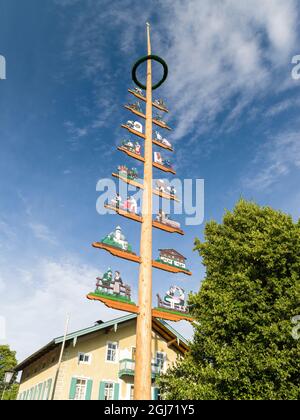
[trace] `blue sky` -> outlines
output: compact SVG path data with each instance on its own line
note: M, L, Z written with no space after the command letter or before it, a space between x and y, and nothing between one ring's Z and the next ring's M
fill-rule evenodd
M300 82L292 79L292 57L299 53L298 2L291 0L214 1L154 1L150 2L89 0L29 0L22 2L15 0L0 0L0 54L5 56L7 64L7 80L0 80L0 294L0 317L6 321L6 337L0 342L9 342L21 359L53 337L61 334L66 313L71 311L71 329L80 328L93 323L97 319L107 319L121 315L85 298L85 294L93 289L96 276L110 266L121 271L123 279L137 288L138 266L115 258L90 246L93 241L99 240L119 224L137 253L139 249L139 225L113 215L100 216L96 211L96 185L99 179L109 177L119 163L138 165L114 149L124 136L120 124L133 117L121 106L131 100L126 88L132 86L130 72L132 64L146 52L145 23L148 19L152 26L153 53L162 56L169 64L169 79L157 94L165 99L171 111L167 122L175 129L168 137L175 145L176 153L173 157L179 178L205 179L205 222L212 219L220 221L225 209L231 209L241 196L280 209L298 219L300 198L299 185L300 150L299 135ZM174 282L189 290L197 291L205 274L200 258L192 250L195 236L203 238L203 225L185 227L186 236L181 237L154 230L154 256L159 247L173 247L188 257L188 266L193 272L192 278L153 271L153 290L162 293ZM187 323L175 326L190 338L192 331ZM160 70L155 67L156 78L160 77ZM155 170L156 178L162 174Z

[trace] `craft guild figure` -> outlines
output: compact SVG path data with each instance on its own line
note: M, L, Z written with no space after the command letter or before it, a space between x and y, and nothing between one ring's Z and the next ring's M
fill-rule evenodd
M135 153L136 154L140 156L141 154L141 144L140 146L139 142L135 142L135 147L134 145L135 151L134 149Z
M164 99L159 98L161 99L156 99L154 102L154 103L162 108L167 109L167 107L163 100Z
M121 272L117 271L115 273L113 285L113 293L119 295L121 292L121 287L123 284L122 277L121 279L120 273Z
M144 97L144 94L141 88L135 87L133 89L135 93L137 93L139 95Z
M119 175L124 178L126 178L130 180L136 180L138 177L138 173L136 168L129 169L125 166L127 165L119 165L118 168Z
M157 131L155 131L155 139L159 142L163 144L168 147L172 148L172 144L165 138L163 138L163 136Z
M123 204L123 209L126 211L130 212L131 203L130 202L130 197L129 195Z
M141 105L139 101L136 102L131 104L126 105L131 109L137 111L141 113L142 111Z
M166 123L160 115L156 113L153 117L153 120L155 120L159 122L164 125L166 125Z
M124 251L132 253L132 248L129 244L125 237L122 233L122 230L120 226L117 226L115 230L108 235L101 241L102 243L113 247L118 248Z
M132 213L138 214L137 202L135 198L132 196L131 195L129 202L130 206L129 204L129 211Z
M156 217L156 221L157 221L165 225L169 226L173 228L180 229L181 226L180 223L175 221L171 219L169 215L168 215L160 209Z
M158 300L158 307L171 310L178 311L185 313L189 312L188 308L185 303L185 293L184 289L178 286L171 286L167 292L166 293L163 299L162 300L159 294L157 294Z
M138 214L138 207L136 199L132 196L128 196L127 198L128 199L123 202L121 197L118 193L116 196L116 197L111 200L111 205L117 209L121 209L125 211L127 211L131 213Z
M162 165L163 165L163 160L162 156L160 152L154 152L154 162L159 164Z
M120 272L116 271L113 279L113 273L110 267L102 277L98 277L97 280L95 293L103 295L103 294L110 295L119 296L124 298L129 301L131 300L131 287L128 285L123 283Z
M173 166L170 160L168 159L164 159L163 161L163 165L168 168L171 168L172 170Z
M168 193L172 196L175 196L176 192L176 189L172 186L168 186L164 180L157 180L155 184L156 185L156 189L160 192L164 193Z
M132 152L134 151L134 146L133 142L129 139L130 140L123 139L125 140L122 140L121 146Z
M103 277L98 277L97 279L96 288L95 292L103 291L101 290L104 289L109 288L112 281L112 272L111 268L107 268L109 269L104 273Z
M122 202L122 198L118 192L115 197L115 199L114 197L111 201L112 205L116 207L118 209L119 209Z
M126 126L140 133L143 133L143 126L140 122L128 120L126 124Z
M155 261L165 264L176 267L182 269L186 271L190 271L186 268L186 257L185 257L174 249L159 249L160 253L159 258Z
M141 155L141 145L137 141L133 144L134 143L130 140L123 140L121 144L121 148L122 147L133 153L138 154L136 155Z
M170 160L168 159L163 159L161 153L159 152L154 152L154 162L166 167L172 169L172 165Z

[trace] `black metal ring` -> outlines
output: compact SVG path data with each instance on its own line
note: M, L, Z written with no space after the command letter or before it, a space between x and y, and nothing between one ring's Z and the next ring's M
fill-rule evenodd
M158 62L163 65L164 73L162 78L156 85L152 86L152 90L154 90L161 86L165 81L167 79L168 73L168 67L166 63L163 59L158 56L154 55L147 55L138 60L134 65L132 69L132 79L137 86L144 90L146 90L146 86L139 82L136 75L137 69L139 65L148 60L153 60Z

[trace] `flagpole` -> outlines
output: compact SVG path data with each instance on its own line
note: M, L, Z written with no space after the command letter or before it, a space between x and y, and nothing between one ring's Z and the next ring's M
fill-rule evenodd
M139 275L139 313L137 317L135 374L134 383L134 400L151 400L151 364L152 356L151 352L152 330L152 184L153 170L152 166L153 162L152 141L152 64L150 59L147 59L146 105L145 149L144 178L144 186L142 212L142 220L140 251L141 261ZM147 45L148 55L151 55L150 23L147 23Z
M59 358L56 370L53 387L51 396L51 400L54 400L57 382L60 369L66 341L66 339L68 332L70 318L70 314L68 314L66 319L65 330L64 336L62 344Z

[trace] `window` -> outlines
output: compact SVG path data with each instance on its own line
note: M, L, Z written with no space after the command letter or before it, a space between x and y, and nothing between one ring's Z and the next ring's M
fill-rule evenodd
M105 383L104 395L104 399L107 400L113 400L113 398L114 384L112 383Z
M130 400L134 400L134 385L130 385Z
M90 364L91 360L91 355L86 353L79 353L78 356L78 363L81 364Z
M48 390L49 386L48 388L48 384L47 380L44 384L44 394L43 392L42 400L47 400Z
M39 400L41 399L41 395L42 391L43 383L40 383L38 386L36 399Z
M85 400L86 393L87 381L86 379L77 379L76 383L75 396L74 400Z
M112 362L116 362L117 360L117 353L118 345L117 343L109 342L107 344L107 350L106 361Z
M162 400L160 390L160 389L156 387L154 388L153 389L153 399L156 400Z
M31 388L30 391L29 396L29 400L33 400L34 388Z
M160 369L163 369L164 367L165 357L165 353L161 352L157 352L156 355L156 363Z

